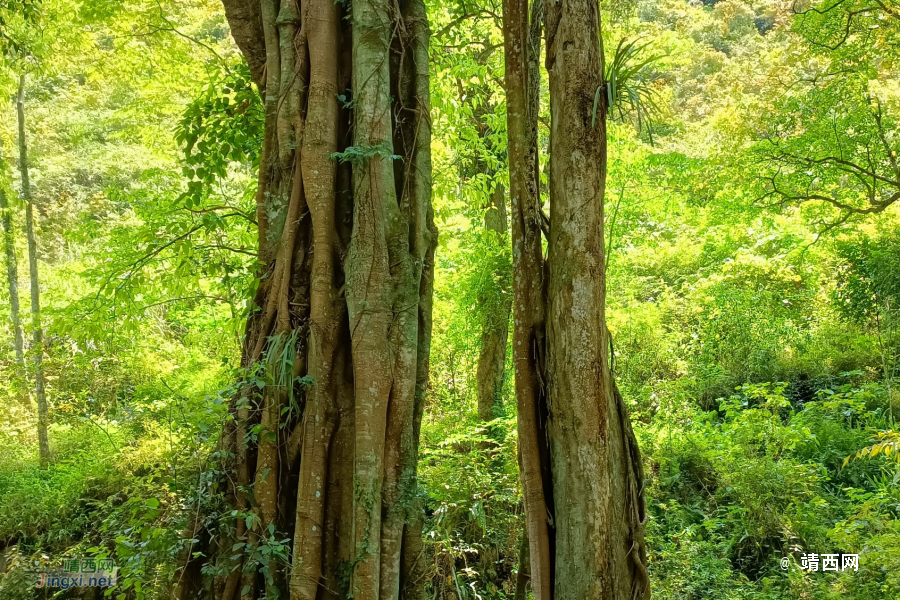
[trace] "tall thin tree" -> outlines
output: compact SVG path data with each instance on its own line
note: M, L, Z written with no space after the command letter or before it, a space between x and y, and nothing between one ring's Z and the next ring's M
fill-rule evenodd
M546 395L543 383L546 354L544 265L541 232L542 217L540 197L537 134L540 86L539 71L540 40L543 17L542 0L534 0L530 20L527 0L504 0L503 17L507 106L509 170L511 206L513 262L513 356L517 410L520 473L523 489L531 570L531 583L535 600L552 598L554 568L553 533L550 519L553 500L546 443Z
M231 404L232 419L223 433L223 446L233 458L228 490L239 512L231 534L218 539L216 597L228 600L289 594L293 600L337 599L351 595L358 600L423 598L422 505L416 490L417 451L430 351L433 261L436 238L431 201L431 177L428 60L429 33L423 0L357 0L353 4L322 0L223 0L230 27L264 99L265 124L257 192L260 284L246 328L242 359L247 374ZM286 537L292 544L292 556L277 556L271 545ZM192 585L180 585L175 596L190 596Z
M504 261L500 264L495 260L487 266L497 266L485 275L491 278L491 285L485 284L479 299L482 320L481 343L477 371L478 415L481 421L490 421L500 416L505 373L509 323L512 301L512 297L507 288L509 280L508 263ZM508 236L508 222L505 191L503 186L498 183L490 196L490 205L484 214L484 229L486 235L491 236L488 243L506 243Z
M607 111L598 2L587 0L549 0L543 4L551 108L549 219L543 216L537 191L537 58L529 42L527 0L504 1L508 104L508 121L513 220L516 385L519 405L520 455L531 556L533 586L536 600L579 598L587 600L631 600L650 597L643 532L646 520L640 457L624 403L612 378L609 357L609 336L605 321L604 200L607 155L606 122ZM544 262L540 234L546 227L548 254Z
M9 295L10 299L10 313L13 332L15 357L20 377L25 375L24 345L23 334L21 323L18 287L18 273L17 258L15 250L15 238L12 223L12 210L10 206L6 187L0 185L0 209L4 240L4 249L6 257Z
M49 414L45 391L45 384L43 370L43 332L41 320L38 270L32 194L30 185L25 122L25 76L23 72L20 76L17 98L18 138L20 159L19 164L22 194L26 210L26 231L29 261L32 331L32 354L34 366L34 384L38 413L38 427L39 459L42 467L46 467L49 461L49 441L48 436Z

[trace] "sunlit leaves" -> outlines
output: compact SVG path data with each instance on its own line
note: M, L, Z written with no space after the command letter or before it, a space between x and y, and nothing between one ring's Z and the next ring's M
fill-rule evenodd
M646 52L650 42L639 43L637 39L629 41L623 38L619 43L611 60L605 66L604 76L608 110L611 117L619 120L632 119L640 132L647 131L652 142L652 120L661 113L656 101L657 92L654 83L659 77L653 67L661 57L653 55L647 56ZM597 105L597 97L595 96L592 124L596 121Z
M175 138L184 147L185 163L183 173L188 179L188 188L183 197L189 208L199 207L204 199L210 195L214 184L227 178L235 163L252 169L258 165L263 133L262 103L259 94L252 84L248 69L242 61L220 75L215 82L207 86L201 95L186 108Z
M837 258L836 265L838 276L833 295L836 307L846 320L877 327L900 326L900 259L900 237L890 232L886 232L879 236L870 238L844 240L837 245Z
M776 114L770 119L761 135L764 141L757 147L762 185L761 197L774 204L811 203L819 205L810 215L819 222L821 230L829 230L856 217L878 213L900 200L900 170L898 163L900 140L900 90L889 83L897 77L896 46L900 38L900 14L894 13L891 4L861 0L843 1L825 0L797 6L799 13L794 22L796 31L802 35L806 53L799 65L798 72L775 104Z
M30 53L27 40L30 36L23 34L22 29L34 27L39 21L41 0L0 0L0 55L8 60L22 57Z

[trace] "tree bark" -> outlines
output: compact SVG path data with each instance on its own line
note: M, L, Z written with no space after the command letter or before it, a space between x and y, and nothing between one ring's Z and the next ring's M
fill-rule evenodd
M606 173L606 99L598 4L589 0L544 1L546 33L546 66L549 76L551 116L548 255L545 271L540 261L540 210L536 187L536 136L528 136L536 126L533 68L528 42L524 0L505 2L510 173L514 210L514 255L516 323L516 385L519 398L520 455L535 599L629 600L650 598L644 541L645 511L640 457L624 403L610 374L608 332L605 321L604 213L603 208ZM529 203L517 208L517 199L526 197ZM521 135L525 148L514 140Z
M516 580L515 600L526 600L528 584L530 579L530 567L529 544L527 535L524 531L519 544L519 557L518 570Z
M530 559L532 588L535 600L552 599L555 552L555 537L549 453L547 445L547 403L545 383L546 349L545 319L547 302L541 231L541 202L539 190L539 166L537 150L537 130L539 99L539 72L540 36L543 18L542 1L534 0L529 20L528 0L504 0L504 23L505 79L507 95L508 144L512 225L513 278L513 356L518 422L520 477L522 481Z
M489 276L496 281L500 281L499 289L491 289L492 294L484 293L479 299L482 306L482 321L481 344L477 369L478 415L481 421L488 422L500 416L502 406L510 312L512 305L512 296L503 284L508 281L508 273L492 271ZM491 205L485 213L484 222L485 232L492 237L490 241L504 243L507 239L508 222L505 192L502 186L498 184L491 195Z
M363 0L350 4L323 0L223 0L232 31L265 97L265 130L257 195L261 281L246 329L242 362L249 376L231 405L235 425L223 433L223 443L233 454L230 494L238 510L232 542L246 551L236 559L229 543L216 560L221 575L215 586L223 599L272 597L276 589L296 600L325 600L352 596L360 600L422 599L422 505L417 495L416 472L418 436L428 377L433 266L436 233L431 205L431 171L427 49L429 35L423 0ZM291 539L290 568L272 556L258 560L269 539Z
M20 317L20 308L18 290L18 276L17 261L12 223L12 216L5 188L0 188L0 208L4 239L4 247L6 256L11 318L14 336L14 348L17 367L20 371L19 376L24 376L25 370L23 334Z
M25 114L24 110L25 92L25 74L20 74L17 101L18 137L20 158L19 163L22 195L26 205L26 231L29 261L33 347L32 351L34 366L34 383L38 414L38 426L39 460L42 468L48 465L50 456L48 434L49 417L42 363L43 355L43 334L40 311L37 251L34 228L33 204L30 184L25 131Z

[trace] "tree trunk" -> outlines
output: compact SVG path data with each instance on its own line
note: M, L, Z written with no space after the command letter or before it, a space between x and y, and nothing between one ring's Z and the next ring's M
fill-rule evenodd
M523 531L519 544L518 552L519 556L518 568L516 580L515 600L527 600L527 591L530 578L530 567L529 544L527 533Z
M603 230L603 205L606 171L606 94L604 88L599 6L588 0L565 0L544 3L551 114L550 151L550 213L546 272L541 269L540 236L541 216L536 189L536 137L526 135L536 128L534 55L529 53L525 0L507 0L505 7L511 186L520 190L513 195L516 328L516 383L519 400L520 452L535 599L629 600L649 597L644 538L645 512L640 458L626 410L610 373L605 315L605 280Z
M484 262L485 272L492 282L483 282L478 300L481 306L480 314L482 322L481 343L477 369L478 417L481 422L488 423L501 416L503 409L503 390L505 378L506 355L512 296L509 289L510 277L507 260L496 256L497 251L503 251L507 238L508 225L505 192L503 186L498 183L490 196L491 204L484 216L485 235L494 258ZM478 570L484 583L491 585L496 581L498 560L501 550L496 543L484 544L478 556ZM502 437L502 432L490 425L486 433L491 439L481 443L480 448L485 451L493 449ZM491 467L494 471L499 465L495 462Z
M432 214L428 64L428 31L423 0L359 0L352 4L322 0L223 0L232 32L265 99L265 128L257 196L261 282L255 300L258 310L248 318L242 361L249 374L231 408L235 423L223 432L223 445L234 454L231 495L239 511L232 542L246 545L244 554L235 558L231 543L222 545L218 562L227 572L214 584L221 598L272 596L276 588L296 600L338 599L350 595L359 600L422 598L422 505L415 488L418 438L428 376L435 227ZM290 567L262 549L287 536L291 541Z
M495 291L491 285L490 293L483 294L479 299L482 310L482 322L481 345L477 369L478 415L481 421L488 422L500 416L505 375L506 355L512 296L503 284L508 281L508 273L492 272L488 275L502 284ZM504 188L498 184L491 195L491 205L485 213L484 222L485 230L494 242L504 243L507 239L508 221Z
M14 336L14 347L16 362L19 372L19 376L24 376L25 370L23 333L20 318L20 310L18 290L18 273L11 213L5 187L0 187L0 208L4 240L4 247L6 255L11 317Z
M534 0L529 24L528 0L503 0L504 22L505 80L507 95L508 143L512 228L513 270L513 356L518 422L520 478L522 482L531 568L531 583L535 600L546 600L552 597L554 570L554 537L551 480L546 425L547 412L546 391L544 383L546 354L545 318L546 309L545 268L542 249L537 134L539 99L539 71L540 37L543 17L541 0Z
M38 433L40 466L46 467L49 461L49 451L48 430L49 420L48 407L45 394L45 385L42 365L43 353L43 335L40 311L37 251L34 229L33 205L30 185L25 132L25 117L24 108L25 90L25 74L20 74L17 101L18 131L22 196L26 204L26 231L28 247L32 324L35 394L38 412Z

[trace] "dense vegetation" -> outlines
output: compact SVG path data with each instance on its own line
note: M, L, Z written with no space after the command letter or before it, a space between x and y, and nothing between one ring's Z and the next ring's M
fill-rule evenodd
M643 457L649 522L646 532L652 590L657 599L838 598L861 600L900 598L900 305L900 6L890 1L626 0L602 3L608 81L619 81L611 100L606 208L607 316L613 343L613 372L630 412ZM213 531L236 513L216 483L225 471L220 435L238 379L245 324L258 288L256 186L265 109L218 0L13 0L0 3L0 41L6 57L0 72L0 191L8 199L22 298L29 288L15 101L20 74L25 76L24 100L44 329L43 366L50 420L50 464L39 464L31 319L23 317L26 361L17 360L10 314L2 312L0 375L0 595L3 599L53 597L30 587L27 570L75 556L113 557L121 570L113 598L167 598L186 563L206 541L193 538L197 530ZM509 182L501 2L427 2L431 36L430 80L434 210L438 229L430 374L419 449L419 485L425 505L426 594L447 600L517 598L524 535L511 355L498 377L482 367L487 343L511 344L512 259L506 213ZM859 572L801 571L802 554L859 553ZM549 105L543 76L539 136L542 194L547 195ZM290 560L288 542L270 530L255 564ZM276 383L259 372L252 381L260 389Z

